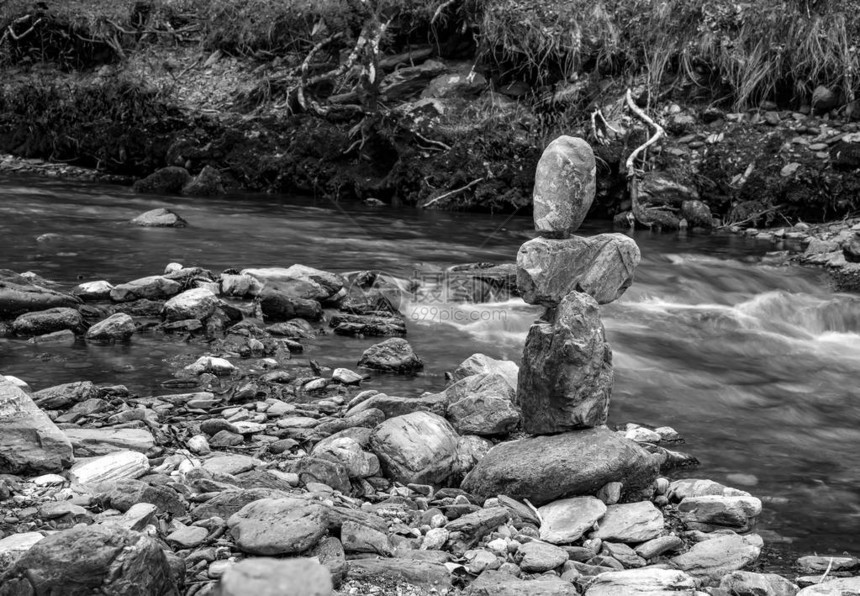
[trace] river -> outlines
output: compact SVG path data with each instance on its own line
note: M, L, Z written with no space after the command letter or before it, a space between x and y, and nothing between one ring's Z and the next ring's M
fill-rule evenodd
M618 302L601 308L615 360L616 380L609 421L612 426L632 422L675 427L687 440L679 449L699 457L702 467L684 474L709 478L748 490L766 501L758 529L778 554L860 551L860 381L860 296L832 294L821 271L767 264L770 244L732 235L658 234L637 231L634 236L644 255L633 286ZM0 268L34 272L67 288L83 281L103 279L116 283L161 272L169 262L203 266L216 272L231 267L307 265L337 272L376 268L403 279L431 277L449 265L479 261L512 262L520 245L534 235L529 217L476 215L402 209L383 209L267 195L199 199L143 197L123 188L28 178L0 178ZM432 310L407 303L408 339L427 367L419 377L376 376L364 386L392 394L415 395L444 387L444 373L474 352L518 360L527 330L540 311L516 299L481 305L436 304ZM21 377L35 389L76 380L125 385L138 394L166 393L159 383L171 377L166 360L190 348L171 340L143 334L126 345L43 346L0 337L0 372ZM304 356L328 366L354 367L362 351L375 340L325 335L307 342ZM149 229L130 227L127 220L156 206L173 208L191 223L187 229ZM607 231L605 227L589 225L583 235Z

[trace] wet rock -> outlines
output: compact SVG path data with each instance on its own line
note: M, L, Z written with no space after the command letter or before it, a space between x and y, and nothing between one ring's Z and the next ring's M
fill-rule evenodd
M833 572L842 572L840 571L852 572L860 570L860 559L848 556L835 556L837 557L812 555L801 557L797 560L797 566L802 573L811 574L819 574L823 573L829 569Z
M188 549L197 547L204 542L210 532L205 528L197 526L185 526L175 530L166 536L165 539L168 543L174 545L178 548Z
M164 305L162 312L167 321L176 321L188 319L196 319L203 320L212 314L215 310L219 302L217 296L207 288L195 288L181 293L168 300Z
M80 333L84 327L83 316L74 308L58 307L43 311L32 312L21 315L12 322L12 330L17 335L26 337L46 334L64 330L69 330Z
M754 497L727 497L719 495L709 495L697 497L689 497L682 500L678 507L681 519L696 529L694 525L699 524L748 529L751 521L761 513L762 507L761 501Z
M649 501L608 506L604 517L600 521L595 537L605 540L629 543L639 543L654 539L664 532L664 520L662 512Z
M680 206L685 201L693 201L701 199L695 188L682 183L661 172L648 172L641 181L639 188L639 200L644 203L659 205L667 205Z
M73 458L72 446L68 439L38 407L27 393L4 377L0 377L0 473L18 474L28 472L59 472L72 464Z
M228 519L227 523L238 548L243 552L258 555L274 555L302 553L316 545L325 533L327 524L326 510L322 505L303 499L284 498L280 499L261 499L248 504Z
M158 170L146 177L135 182L133 186L133 190L138 193L149 194L177 194L182 190L183 186L189 182L191 177L185 168L170 166Z
M520 293L527 303L553 307L559 304L565 296L575 291L591 295L600 305L616 301L632 283L635 271L641 259L640 250L633 239L623 234L601 234L593 237L573 237L563 240L536 238L525 243L520 247L517 257L517 281Z
M670 560L675 566L695 577L704 578L718 579L733 571L738 570L752 563L758 559L763 543L761 537L754 534L741 536L737 535L725 535L700 542L692 546L689 551L675 557Z
M79 427L77 428L64 428L63 432L69 439L73 448L75 456L80 458L102 456L121 450L129 450L144 453L155 447L155 440L151 432L145 429L135 428L93 428Z
M439 416L425 412L416 412L388 419L375 429L371 438L371 447L378 457L383 468L387 475L401 483L440 483L451 475L457 456L458 436L448 422Z
M361 478L378 475L380 468L379 460L375 455L364 452L359 442L348 437L340 437L326 443L321 447L318 443L313 450L313 454L327 454L336 459L343 464L350 478Z
M152 504L158 511L176 516L186 515L186 508L180 499L178 493L167 486L151 485L141 480L125 479L116 482L111 490L104 497L111 507L122 512L129 512L136 504Z
M504 378L511 391L515 393L518 383L519 366L512 361L495 359L483 354L474 354L461 363L453 373L452 378L455 383L461 380L474 375L489 374L499 375Z
M797 592L796 596L852 596L852 594L860 593L860 577L851 577L849 578L838 578L830 579L823 583L806 587Z
M303 457L295 467L294 471L299 474L301 481L306 484L313 482L324 484L344 494L349 494L351 489L348 470L343 463L334 459L328 459L324 457Z
M839 105L839 95L827 87L819 84L813 91L811 99L811 106L814 112L818 114L823 114L831 110Z
M236 367L226 359L208 356L202 356L193 363L185 367L185 370L193 374L211 373L217 376L228 376L236 371Z
M286 560L267 558L251 558L239 562L229 567L222 577L215 592L215 596L246 596L250 594L257 596L332 596L333 586L329 570L318 562L308 558L299 558Z
M340 275L302 265L297 264L287 268L276 267L262 268L254 268L242 270L240 274L252 276L267 285L272 285L278 287L284 287L294 282L303 282L323 288L324 292L320 295L323 300L332 298L339 293L345 284L344 278Z
M149 462L145 455L134 451L118 451L108 455L80 460L69 470L69 476L73 483L85 485L97 485L103 483L127 479L133 479L143 475L149 470Z
M596 186L595 180L596 164L592 149L586 141L575 137L561 136L553 141L544 151L537 165L533 198L533 206L535 229L542 234L563 237L579 228L593 202Z
M87 282L77 285L72 291L73 295L85 301L96 301L109 299L110 293L114 286L107 281L101 280L99 281Z
M341 530L341 540L345 552L350 553L371 553L389 557L393 552L387 536L385 533L360 523L349 520L345 520L342 525Z
M108 341L112 340L117 341L127 339L136 332L136 327L133 318L127 314L123 313L116 313L90 327L86 334L87 340L104 341Z
M145 594L155 596L173 596L178 594L167 559L158 543L145 535L119 528L96 526L78 527L56 533L40 541L18 560L13 567L0 577L0 596L12 596L30 594L64 594L71 595L98 594L114 595Z
M330 325L336 334L343 335L382 336L401 336L406 334L406 322L402 317L394 316L382 316L351 314L339 314L333 316L330 321Z
M157 208L145 212L132 219L130 223L137 226L144 227L185 227L188 225L187 221L172 211L164 208Z
M234 274L222 273L220 277L220 285L221 293L227 296L244 297L254 297L258 296L264 287L264 283L251 275L243 274L238 275Z
M111 290L110 297L114 302L128 302L140 299L164 299L178 294L182 288L181 284L164 276L156 275L137 279L126 283L117 285Z
M550 434L579 428L599 426L605 423L613 381L612 352L607 342L597 303L588 295L574 292L564 298L549 320L536 323L530 328L524 349L516 402L521 410L524 431L533 434Z
M553 545L537 541L525 543L517 550L517 558L520 568L524 571L530 573L541 573L558 567L568 560L568 556L565 550Z
M13 534L1 539L0 540L0 574L12 567L18 559L37 543L43 539L44 535L38 532L24 532L17 534Z
M469 596L521 596L527 594L531 596L576 596L578 592L573 584L558 577L542 576L528 580L519 579L505 572L489 570L483 573L472 583L465 593Z
M447 416L458 433L490 436L509 433L515 429L520 421L520 415L509 399L492 395L480 394L466 397L449 406L447 410Z
M10 277L0 275L0 318L11 318L28 312L48 310L52 308L73 307L81 303L79 299L75 297L28 283L26 279L19 276L11 277L17 281L10 281Z
M723 577L720 583L720 589L725 590L730 596L757 596L761 595L772 596L795 596L799 589L795 584L777 574L769 574L735 571Z
M687 200L682 202L681 207L681 216L687 220L689 226L695 228L712 228L714 224L712 214L709 207L703 202L699 200Z
M668 536L663 536L650 540L639 545L635 548L635 552L644 559L648 560L667 552L677 552L683 545L682 540L676 536L670 535Z
M445 389L444 394L449 404L454 404L469 397L484 396L497 398L510 401L516 397L516 386L511 386L509 378L497 373L480 373L460 379L454 382Z
M98 397L99 393L98 389L91 381L82 381L58 385L46 388L37 392L33 395L33 399L39 407L50 410L61 409L65 409L77 403Z
M412 559L398 558L390 559L365 559L353 560L349 562L349 579L377 582L385 578L403 581L416 585L439 590L452 588L450 575L446 567L442 564Z
M750 493L742 490L731 488L711 480L701 479L683 479L671 482L669 492L670 497L676 500L681 500L686 498L716 495L730 497L751 497Z
M422 369L424 365L420 358L413 352L412 348L406 340L399 338L391 338L368 348L362 355L357 366L382 372L401 373L407 374L416 372Z
M539 508L540 515L542 522L540 526L540 539L553 544L570 544L582 537L585 533L591 530L595 523L603 517L607 508L603 502L593 497L587 496L555 501Z
M636 443L627 440L610 430L600 428L524 439L497 444L463 480L462 489L483 498L504 494L516 499L528 499L537 505L542 505L561 498L593 494L608 482L617 481L623 483L626 490L631 492L651 485L657 474L657 465L651 455Z
M654 568L643 568L603 573L597 576L586 591L585 596L617 596L631 594L667 595L676 593L693 594L698 585L695 579L682 571Z
M267 320L284 321L295 318L301 318L313 321L321 320L323 314L322 306L315 300L294 297L274 287L265 287L261 292L259 298L262 311L264 316Z
M200 197L210 197L223 195L225 191L221 181L220 171L208 165L203 167L199 174L182 186L181 190L181 194L185 196Z

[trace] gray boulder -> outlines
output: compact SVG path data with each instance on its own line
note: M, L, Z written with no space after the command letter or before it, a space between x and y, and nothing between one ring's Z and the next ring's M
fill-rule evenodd
M456 382L473 375L494 373L502 376L514 393L517 389L519 369L517 364L508 360L501 360L495 359L477 352L462 362L452 374L453 381Z
M431 413L419 411L387 420L374 429L371 439L371 447L378 457L383 469L389 477L404 484L415 483L440 483L452 474L457 457L458 435L445 419Z
M710 579L719 579L731 572L738 570L757 561L764 543L757 534L742 535L731 534L709 539L694 545L687 552L673 558L669 561L678 568L697 578Z
M423 362L414 352L409 343L401 338L391 338L372 346L364 351L357 366L382 372L401 373L407 374L416 372L424 368Z
M652 455L640 446L605 428L599 428L523 439L501 443L489 451L475 466L462 482L462 488L484 499L502 494L518 499L528 499L537 505L542 505L561 498L594 494L608 482L622 482L626 491L631 493L651 485L657 474L657 465Z
M40 311L58 307L74 307L82 302L76 297L31 284L23 277L15 275L9 276L0 276L0 318L14 317L27 312Z
M612 505L608 507L606 513L599 523L599 527L594 536L603 540L627 543L642 543L658 537L664 532L664 518L662 513L650 500L631 503Z
M50 535L33 546L4 574L0 575L0 596L48 595L83 596L98 594L113 596L130 596L142 594L154 596L174 596L178 594L166 556L157 542L145 535L114 526L93 525L85 527L77 527Z
M719 588L734 596L755 596L759 594L769 596L795 596L800 588L788 580L776 574L757 573L741 571L735 571L722 578Z
M330 571L320 563L310 558L300 558L285 560L261 557L246 559L230 567L223 575L215 592L215 596L330 596L333 592L333 585Z
M208 165L203 168L199 174L185 184L181 189L181 194L185 196L206 197L223 195L225 191L221 181L220 171Z
M0 473L18 474L29 472L45 473L50 472L59 472L70 466L74 459L70 441L38 407L27 393L4 377L0 376Z
M210 316L215 310L219 302L217 296L210 290L206 288L194 288L181 293L168 300L164 305L162 312L167 321L177 321L189 319L197 319L202 320Z
M179 293L182 288L181 284L164 276L156 275L137 279L123 284L116 285L110 292L110 298L116 302L127 302L140 299L166 299Z
M145 212L132 219L130 224L141 227L185 227L189 224L184 219L172 211L164 208L157 208Z
M520 247L517 257L517 281L519 290L525 302L553 307L560 303L565 296L575 291L591 295L600 305L616 301L632 283L635 270L641 259L639 248L633 239L623 234L614 233L585 238L576 236L563 240L536 238L525 243Z
M185 168L174 166L169 166L158 170L146 177L136 181L133 185L133 190L138 193L147 194L178 194L187 183L191 180L191 176Z
M506 434L514 430L520 422L520 415L509 399L489 394L469 395L447 407L447 417L459 434L472 434L482 436L488 436Z
M326 532L328 522L326 509L323 505L303 499L293 498L281 498L279 499L261 499L248 504L228 519L227 524L239 550L246 553L257 555L277 555L301 553L315 546Z
M42 311L25 313L16 318L12 325L12 329L15 334L21 336L37 336L63 330L70 330L79 334L85 327L82 315L75 308L58 307Z
M642 568L602 573L598 575L585 592L585 596L615 596L639 594L655 596L668 596L672 594L694 594L698 585L695 578L681 571L656 568Z
M534 434L546 434L581 428L600 426L606 421L613 381L612 352L607 342L597 303L589 295L574 292L564 298L556 310L548 313L549 320L536 323L530 328L524 348L516 401L522 412L523 427L526 432Z
M93 325L86 333L86 338L90 340L101 341L121 340L128 339L137 330L133 319L130 315L123 313L116 313Z
M501 571L491 570L482 573L470 586L466 592L467 596L521 596L525 595L532 596L577 596L579 593L573 584L559 577L547 576L539 576L533 579L523 580Z
M301 318L314 321L320 320L323 315L322 306L318 301L311 299L296 297L278 288L267 286L262 289L259 296L260 307L266 320L284 321L295 318Z
M704 202L695 199L683 201L681 205L681 214L683 218L687 220L689 226L695 228L713 228L713 217L709 207Z
M533 200L534 221L536 230L547 236L565 237L580 227L593 201L596 188L596 164L592 148L586 141L576 137L562 136L554 140L544 151L536 167Z
M553 544L570 544L582 537L585 533L591 530L595 523L603 517L607 509L605 504L595 497L587 496L558 500L543 506L539 510L541 523L540 528L540 539Z

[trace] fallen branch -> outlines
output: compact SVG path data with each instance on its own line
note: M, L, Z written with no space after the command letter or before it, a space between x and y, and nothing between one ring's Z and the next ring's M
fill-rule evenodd
M430 147L421 147L427 149L432 149L444 151L452 150L450 146L440 141L433 140L425 137L416 131L413 131L413 135L420 141L424 142L424 143Z
M638 173L635 167L635 162L640 153L659 141L665 134L665 130L635 104L629 87L626 94L627 105L633 114L649 126L654 128L654 134L644 143L631 152L625 163L626 172L628 183L628 190L631 200L631 209L637 221L650 228L654 222L648 217L647 210L642 207L638 200L639 186Z
M299 68L299 72L301 75L302 83L304 86L307 79L307 74L311 61L316 54L326 46L344 36L342 31L332 35L316 44L309 52L303 61Z
M485 179L482 176L481 178L476 179L464 186L460 188L450 191L431 200L426 203L421 207L425 209L438 202L456 195L472 187Z
M737 226L752 222L763 216L772 212L781 210L783 206L779 205L778 206L774 206L756 213L742 220L734 222L730 222L717 227L717 229L724 229L733 226Z
M446 9L455 3L458 0L447 0L439 5L435 11L431 19L430 24L431 28L439 18L444 11Z
M29 19L31 15L26 15L16 20L8 26L6 31L2 37L0 37L0 45L4 42L7 36L12 38L15 42L19 41L34 31L37 26L42 22L41 18L37 19L30 27L29 29L20 34L16 34L13 28L16 25Z

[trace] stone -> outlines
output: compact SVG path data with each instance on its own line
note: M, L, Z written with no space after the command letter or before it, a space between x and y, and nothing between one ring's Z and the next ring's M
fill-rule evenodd
M309 457L302 458L294 468L295 472L299 474L301 481L306 484L314 482L323 484L344 494L350 494L351 488L348 470L342 462L333 458L321 457Z
M523 571L530 573L542 573L558 567L568 560L567 552L563 549L556 546L538 541L533 541L522 545L517 552L517 560L520 567Z
M635 552L641 557L648 560L667 552L676 552L683 546L683 542L679 537L672 535L656 537L635 547Z
M0 574L14 565L18 559L37 543L43 539L44 535L38 532L22 532L24 533L12 534L0 540Z
M246 269L241 271L241 275L248 275L257 279L267 285L272 285L281 287L292 282L306 282L323 288L326 292L322 295L323 299L329 299L339 293L346 283L345 279L340 275L298 264L285 268L279 267L257 268Z
M860 263L860 232L856 232L842 245L843 254L846 260L851 263Z
M143 594L155 596L174 596L178 594L166 556L157 542L145 535L114 526L93 525L77 527L50 535L31 547L10 569L0 576L0 596L14 596L28 594L62 594L72 596L91 594L120 595Z
M849 577L847 578L835 578L819 584L806 587L797 592L796 596L851 596L860 592L860 577Z
M146 227L185 227L188 225L187 221L172 211L164 208L157 208L145 212L132 219L130 223L135 226Z
M456 382L470 376L482 374L496 374L503 377L513 393L515 393L518 383L519 368L517 364L508 360L500 360L478 353L471 356L462 362L452 374L452 380Z
M370 442L371 447L379 459L383 469L389 477L405 484L412 483L440 483L452 474L457 457L458 435L446 420L436 415L425 412L416 412L386 420L374 429Z
M474 546L479 540L511 519L511 512L505 507L488 507L459 517L446 525L445 529L450 533L458 533L463 535L462 541L466 548Z
M211 458L204 460L202 464L202 468L214 474L221 474L234 475L251 470L263 464L261 460L253 457L239 454L218 454Z
M241 275L222 273L220 276L220 289L222 294L227 296L244 297L254 297L259 295L263 288L264 283L252 276L240 274Z
M144 453L155 447L155 439L150 431L142 428L117 428L105 427L99 428L69 427L61 430L67 436L71 443L75 456L81 458L102 456L121 450L129 450Z
M325 566L310 558L298 558L285 560L261 557L246 559L229 567L221 578L215 592L215 596L246 596L250 594L257 596L333 596L333 585L330 571Z
M735 571L722 578L719 587L732 596L795 596L799 589L797 585L776 574L769 574L740 571Z
M689 227L696 228L705 228L709 229L714 226L713 217L710 209L705 203L700 200L684 200L681 205L681 216L686 219Z
M641 259L641 253L635 241L624 234L615 233L586 237L573 237L562 240L536 238L523 244L517 253L517 285L524 301L530 304L539 304L549 307L556 307L570 292L579 292L590 295L600 304L610 303L618 299L632 283L635 271Z
M99 390L91 381L80 381L76 382L63 384L46 388L37 392L33 395L33 399L40 408L51 410L60 409L65 409L73 405L99 396Z
M533 579L523 580L502 571L489 570L482 573L469 587L465 593L469 596L521 596L525 595L532 596L577 596L578 592L575 586L570 582L558 577L546 576L540 576Z
M729 497L718 495L709 495L697 497L688 497L679 502L678 509L681 519L689 524L694 523L748 529L751 520L759 515L762 510L762 503L758 498L741 496Z
M342 524L341 529L341 540L345 553L371 553L383 556L390 556L393 552L386 533L380 531L360 523L349 520L345 520Z
M93 458L81 459L69 470L69 476L73 483L84 485L93 485L127 479L134 479L140 477L148 471L150 466L147 457L139 452L126 450L112 453L108 455Z
M383 372L407 374L414 373L423 369L423 361L416 355L407 341L401 338L391 338L372 346L364 351L357 366Z
M354 439L347 437L340 437L322 444L318 443L313 449L312 454L328 454L343 464L350 478L361 478L379 475L380 465L377 456L363 451L360 443Z
M370 581L377 585L380 579L394 579L416 585L440 590L453 588L448 570L443 564L412 559L402 558L393 558L389 559L358 559L349 561L349 578L361 581Z
M184 370L196 374L210 373L219 376L228 376L236 371L236 367L226 359L222 358L207 356L202 356L190 365L186 366Z
M227 519L249 504L262 499L277 499L289 497L288 493L280 490L267 488L254 488L238 490L227 490L220 492L211 499L195 507L191 512L191 516L194 520L198 520L216 517Z
M600 522L595 537L605 540L629 543L642 543L657 537L664 532L664 520L662 512L649 501L643 501L632 503L613 505L608 507L605 515Z
M301 318L313 321L319 321L323 315L322 306L317 300L294 297L277 288L267 286L260 292L259 299L261 310L266 320L285 321L295 318Z
M137 180L133 185L133 190L138 193L147 194L177 194L182 190L183 186L189 182L191 177L185 168L174 166L169 166L157 170L145 178Z
M454 382L447 387L444 392L446 398L449 403L453 404L469 397L484 396L499 398L510 401L516 397L516 386L509 384L511 380L502 374L494 372L485 372L468 376ZM518 378L514 376L514 381Z
M849 556L825 556L812 555L801 557L797 561L797 566L803 574L822 574L829 569L832 572L854 572L860 570L860 559Z
M351 370L344 368L336 368L332 373L331 380L347 385L354 385L359 383L363 378L363 376Z
M332 537L324 538L308 553L310 557L316 557L322 565L326 567L331 574L331 578L335 586L338 587L346 577L348 570L348 566L342 544L339 539Z
M186 526L173 531L164 538L167 542L181 548L187 549L194 548L202 544L208 536L209 532L206 528L198 526Z
M86 336L88 340L104 341L119 340L125 340L135 333L136 326L132 317L124 313L116 313L95 324L87 331Z
M466 397L447 407L447 417L459 434L472 434L482 436L490 436L510 433L516 428L520 421L520 415L509 399L490 395L483 395L479 394Z
M692 546L687 552L673 558L669 561L678 568L698 578L719 579L727 574L740 569L758 560L763 544L761 537L755 534L743 535L732 534L721 536L700 542Z
M243 552L256 555L273 555L298 554L306 551L316 545L325 533L327 525L327 514L324 506L304 499L288 498L280 499L263 499L251 502L229 518L227 524L238 548Z
M182 186L181 190L181 194L185 196L198 197L209 197L223 195L225 191L221 181L221 177L219 171L211 166L207 165L202 168L199 174Z
M377 394L362 402L348 411L347 416L355 416L372 411L382 412L385 418L391 418L419 411L424 411L445 417L448 402L444 393L422 395L421 397L405 397L391 396L384 394Z
M670 497L678 501L692 497L698 497L710 495L716 495L730 497L751 497L750 493L742 490L731 488L711 480L699 479L683 479L671 482L669 492Z
M542 522L540 526L540 539L553 544L571 544L583 536L586 532L591 530L594 525L606 512L606 505L600 500L590 496L558 500L543 506L538 509Z
M486 439L473 435L466 435L459 438L457 446L457 461L455 465L456 474L460 475L464 475L471 471L474 467L489 451L494 445Z
M14 317L29 312L46 310L59 307L74 307L80 304L80 300L73 296L31 284L25 278L16 275L11 277L0 275L0 319Z
M61 472L74 461L71 443L25 391L4 377L0 376L0 474L7 473L11 474Z
M529 330L524 349L516 401L522 412L523 429L529 434L548 434L603 425L606 420L614 376L612 364L612 352L606 340L596 301L585 293L573 292L565 297L548 320L535 323Z
M597 575L586 591L584 596L615 596L639 594L653 596L667 596L678 593L689 594L694 594L698 585L695 578L681 571L656 568L642 568L608 572Z
M545 235L565 236L579 228L593 202L596 188L596 164L593 151L589 144L582 139L568 136L560 136L549 144L543 153L536 168L533 198L533 213L536 230Z
M12 330L16 335L28 337L42 335L64 330L70 330L74 332L81 332L84 327L83 317L77 309L65 307L58 307L47 310L26 313L17 317L12 324Z
M623 489L623 485L619 482L609 482L598 491L595 496L605 504L608 505L613 505L619 502Z
M156 275L137 279L126 283L117 285L111 290L110 299L116 302L128 302L141 299L166 299L179 293L182 288L181 284L164 276Z
M217 296L207 288L194 288L181 293L168 300L164 305L162 313L167 321L177 321L189 319L197 319L202 320L210 316L215 310L219 303Z
M820 85L813 90L811 101L811 107L816 114L823 114L828 112L839 105L839 95L826 86Z
M129 511L139 504L150 504L158 511L176 516L182 516L187 513L186 509L177 492L168 486L156 485L151 485L141 480L131 479L124 479L116 482L108 493L104 497L111 507L125 513Z
M492 448L466 477L461 485L462 489L484 499L501 494L520 500L526 499L539 506L561 498L593 494L608 482L617 481L623 483L627 491L631 492L651 486L657 475L657 464L653 456L637 444L605 428L599 428L523 439L501 443Z

